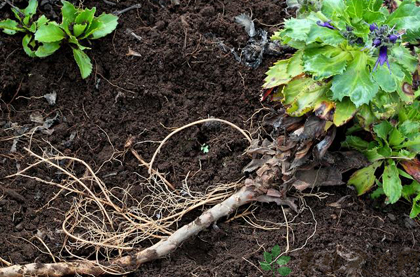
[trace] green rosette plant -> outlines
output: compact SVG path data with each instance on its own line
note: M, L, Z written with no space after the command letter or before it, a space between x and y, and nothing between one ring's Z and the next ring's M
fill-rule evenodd
M55 45L59 46L62 41L67 41L71 47L73 52L74 58L80 70L82 78L86 78L91 74L92 68L92 64L90 59L84 51L91 48L81 45L81 41L99 39L109 34L114 31L118 23L118 17L110 14L103 14L97 17L95 16L96 8L88 9L82 9L76 8L72 3L62 0L63 6L61 10L62 14L62 20L61 24L54 22L49 22L38 29L35 34L35 40L44 43L52 43Z
M263 87L268 90L264 96L282 102L291 116L300 116L312 111L319 116L332 122L337 126L341 126L356 116L361 126L368 130L373 124L391 117L404 105L411 104L419 93L412 90L412 76L417 67L417 61L405 44L420 36L420 9L412 0L405 0L392 14L385 8L382 0L324 0L320 11L310 13L306 18L293 18L284 22L284 27L270 38L276 40L297 50L290 59L277 61L269 70Z
M396 116L373 126L373 140L367 141L350 133L342 144L343 147L351 148L362 152L372 164L367 167L356 171L350 178L348 184L355 186L359 195L364 194L372 189L376 184L379 188L373 193L374 197L384 193L387 199L386 202L392 204L396 202L402 197L412 202L412 208L410 216L414 218L420 213L420 170L420 162L414 158L420 153L420 102L416 101L411 105L401 108ZM412 181L404 186L400 176Z
M30 0L27 8L22 10L13 6L12 10L18 21L7 19L0 22L0 27L5 34L13 35L19 32L27 33L23 39L23 47L25 52L32 57L46 57L52 54L56 51L65 43L71 46L74 58L80 70L82 78L86 78L91 74L92 68L92 64L90 59L84 51L91 48L83 45L82 43L101 38L109 34L114 31L118 24L118 17L114 15L104 13L95 17L96 8L88 9L83 9L77 8L68 1L62 1L63 5L61 10L62 16L62 20L61 24L48 20L44 15L34 22L33 18L36 13L38 5L38 0Z
M4 20L0 21L0 28L5 33L9 35L14 35L18 33L26 33L22 41L22 45L25 52L31 57L44 57L50 55L55 52L59 48L52 43L39 43L34 40L34 34L41 26L45 25L49 21L44 15L40 17L35 21L34 16L36 13L38 5L38 0L30 0L27 7L24 9L20 9L16 7L12 6L12 11L14 15L17 20L9 19Z

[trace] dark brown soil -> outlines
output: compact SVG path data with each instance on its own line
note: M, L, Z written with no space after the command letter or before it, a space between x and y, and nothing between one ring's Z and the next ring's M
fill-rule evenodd
M183 1L178 7L165 0L141 1L142 8L122 14L117 31L112 35L93 43L88 53L94 64L94 74L82 81L68 46L46 59L32 59L26 56L21 46L22 37L0 34L0 90L1 97L0 142L0 184L4 194L0 199L0 257L13 263L51 262L51 258L39 242L33 241L38 249L28 242L39 230L47 234L44 240L55 256L59 255L64 236L60 231L64 214L72 200L72 196L61 194L48 206L43 207L59 190L28 178L5 178L32 161L23 148L28 147L38 153L51 150L46 141L67 155L82 159L93 167L108 186L135 184L139 182L138 173L145 174L144 168L138 168L138 161L129 152L114 159L113 152L123 150L128 137L135 136L134 142L149 141L134 147L146 160L150 160L158 142L169 133L168 127L178 127L202 118L216 117L228 120L245 129L256 131L249 118L260 108L259 95L264 73L276 58L268 57L256 71L236 62L232 54L223 52L216 42L222 40L228 47L244 47L248 39L243 29L234 22L234 16L251 12L258 25L271 32L277 28L264 26L281 23L286 16L284 1L259 0ZM310 195L305 198L314 215L307 208L290 227L290 250L298 248L316 231L303 249L290 253L292 276L418 276L420 272L420 235L418 223L408 218L410 206L402 202L389 208L366 198L357 198L351 189L344 186L320 190L333 194L322 201ZM218 228L210 228L185 244L168 258L143 265L133 276L271 276L259 270L258 262L262 260L263 251L278 244L283 251L286 247L286 228L263 230L252 227L241 218L227 223L223 221L217 223ZM172 138L160 153L156 165L161 172L168 172L168 181L179 186L189 172L199 172L187 180L195 190L203 190L211 184L235 181L242 177L241 169L250 160L241 154L248 144L237 132L219 124L193 127ZM276 205L260 204L253 220L268 228L284 222L282 209ZM43 118L60 117L50 129L53 133L36 131L32 138L22 137L18 140L16 152L11 152L14 138L38 125L29 117L38 112ZM130 0L111 6L102 1L83 1L89 7L96 5L100 13L121 10L140 1ZM61 178L52 168L41 167L27 173L57 180ZM51 107L42 96L53 92L57 92L57 103ZM194 219L201 211L194 211L184 219L184 223ZM204 143L209 145L209 154L203 154L200 149ZM126 55L130 49L139 53L140 57ZM336 207L329 205L350 194ZM286 211L289 221L296 215L293 211ZM2 8L0 18L11 16ZM254 117L254 123L262 118L262 113ZM140 36L139 41L128 30ZM139 198L143 191L140 187L137 191Z

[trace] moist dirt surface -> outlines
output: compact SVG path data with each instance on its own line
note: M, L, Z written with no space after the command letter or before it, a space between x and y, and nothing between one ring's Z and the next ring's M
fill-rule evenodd
M118 11L138 3L143 6L121 14L118 28L113 34L91 43L89 53L94 67L92 75L85 80L81 79L69 47L64 47L46 59L30 59L24 52L21 45L22 36L0 35L0 91L1 95L0 144L0 258L15 264L53 261L51 256L71 258L62 247L65 236L60 229L65 213L69 209L73 196L34 179L19 177L6 178L34 161L24 148L29 148L36 153L52 151L52 147L65 154L84 160L109 187L140 184L140 175L147 176L147 171L129 151L124 152L127 141L131 140L134 149L148 162L160 141L175 127L179 127L199 119L215 117L227 120L246 130L264 135L258 124L269 111L259 101L265 71L274 63L276 57L265 57L259 68L253 70L236 61L232 53L224 51L220 43L237 50L245 46L248 38L243 28L234 22L234 17L243 13L252 15L257 27L273 32L293 11L287 11L285 1L258 0L182 1L128 1L83 1L83 6L96 7L99 13ZM305 192L302 212L298 215L290 209L284 209L290 225L287 232L282 208L273 204L258 204L247 210L244 217L239 216L247 207L240 208L234 220L224 219L183 244L178 250L163 259L143 265L129 276L273 276L270 272L262 272L258 262L263 260L263 252L278 244L285 251L289 240L291 276L420 276L420 230L418 222L409 218L410 204L402 202L390 207L368 197L358 197L352 189L341 186ZM204 192L210 184L234 182L243 177L241 170L251 159L243 154L249 143L237 131L220 124L204 124L192 127L172 137L161 151L154 165L178 188L186 179L192 190ZM63 178L51 167L41 166L25 173L49 180ZM51 18L59 11L58 1L46 1L41 11ZM201 213L201 208L186 215L180 224L188 223ZM57 93L56 103L51 106L43 96L50 93ZM11 10L4 6L0 11L1 19L11 17ZM139 186L132 194L140 198L145 189ZM43 238L45 245L33 237L37 234ZM43 125L46 119L53 119L48 126ZM208 146L208 154L202 151L202 146ZM19 6L25 1L14 1ZM75 254L86 255L82 250Z

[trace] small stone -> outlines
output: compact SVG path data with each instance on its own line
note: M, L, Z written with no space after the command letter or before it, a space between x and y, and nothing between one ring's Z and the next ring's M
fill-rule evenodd
M396 216L390 213L388 213L387 217L388 215L388 217L391 221L395 221L396 220Z

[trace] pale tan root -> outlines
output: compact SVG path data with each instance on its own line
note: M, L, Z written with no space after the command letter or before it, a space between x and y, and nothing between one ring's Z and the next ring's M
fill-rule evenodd
M99 276L109 272L105 272L104 267L118 271L125 270L134 270L144 263L161 258L169 254L178 248L184 241L202 231L221 218L234 212L238 207L256 200L260 193L256 187L247 185L242 188L242 189L219 204L206 211L197 219L174 232L171 236L144 250L131 255L111 260L103 264L99 265L95 262L86 260L74 262L63 262L51 264L44 264L36 263L25 265L18 265L2 268L0 268L0 277L18 277L31 275L32 276L48 276L53 277L67 275L82 274Z

